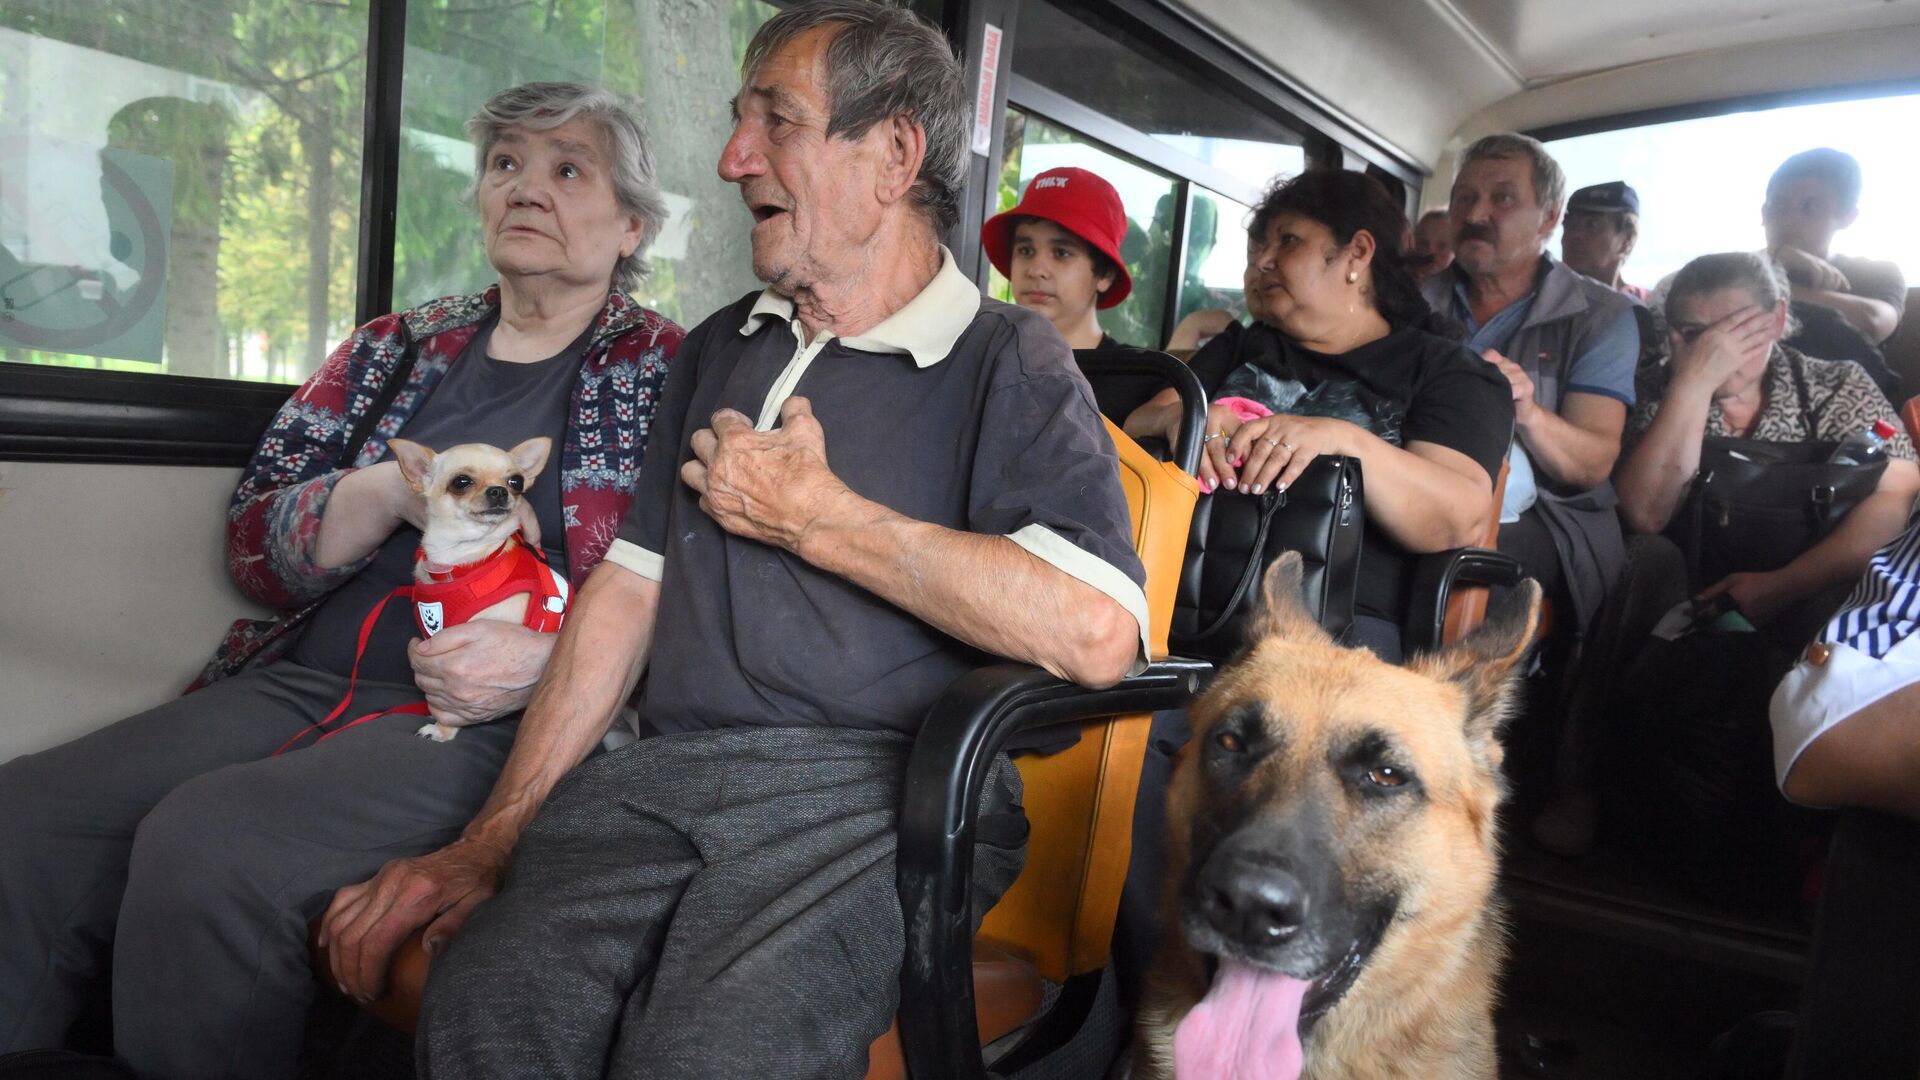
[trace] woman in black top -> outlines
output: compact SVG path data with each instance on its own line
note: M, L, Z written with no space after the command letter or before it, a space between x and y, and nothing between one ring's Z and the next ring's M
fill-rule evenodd
M1351 640L1398 661L1413 556L1480 543L1494 513L1491 493L1514 423L1510 390L1497 370L1452 341L1419 329L1432 317L1415 284L1400 245L1405 218L1375 181L1355 171L1329 170L1305 173L1272 187L1252 216L1245 284L1252 326L1231 325L1193 357L1192 367L1212 399L1200 477L1203 488L1258 495L1271 486L1285 488L1320 454L1344 454L1361 460L1366 483L1367 530ZM1134 436L1173 436L1179 420L1179 404L1170 390L1132 412L1124 426ZM1257 418L1247 401L1273 411Z

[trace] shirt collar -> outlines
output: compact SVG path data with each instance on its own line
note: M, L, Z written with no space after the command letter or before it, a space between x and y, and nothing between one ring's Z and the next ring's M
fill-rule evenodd
M927 368L945 359L979 310L981 295L975 284L960 271L946 246L941 246L941 268L919 294L880 323L860 334L843 339L844 345L861 351L910 355L918 367ZM791 300L768 288L759 295L739 333L750 336L764 319L775 317L792 322L795 308Z

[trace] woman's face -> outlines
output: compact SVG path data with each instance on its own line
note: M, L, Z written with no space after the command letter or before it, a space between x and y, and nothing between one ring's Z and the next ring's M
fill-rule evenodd
M1248 310L1257 319L1275 326L1299 340L1321 339L1361 307L1358 285L1346 279L1354 260L1335 244L1332 232L1321 223L1300 215L1282 212L1268 223L1264 235L1250 235L1244 283Z
M1082 238L1051 221L1031 219L1014 227L1009 277L1017 304L1040 313L1064 331L1082 323L1094 309L1101 294L1113 285L1115 274L1095 275L1092 247Z
M636 251L642 239L643 222L620 207L614 195L611 167L597 125L577 117L556 128L539 132L510 126L493 142L477 192L488 259L506 282L544 280L565 286L609 286L617 260Z
M1672 300L1668 303L1669 344L1672 354L1694 345L1703 333L1725 318L1743 310L1761 306L1752 292L1744 288L1727 288L1715 292ZM1713 394L1717 399L1743 396L1764 378L1772 347L1784 332L1786 305L1782 302L1776 306L1771 329L1764 348L1756 351L1727 376Z

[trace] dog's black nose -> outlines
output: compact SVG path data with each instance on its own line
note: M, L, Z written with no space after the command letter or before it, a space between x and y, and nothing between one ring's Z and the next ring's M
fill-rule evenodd
M503 509L509 505L511 494L505 486L491 486L485 489L486 506L490 509Z
M1307 914L1308 894L1297 877L1281 866L1255 860L1244 854L1221 852L1208 862L1199 885L1198 901L1204 918L1221 934L1249 948L1271 947L1286 941L1301 927Z

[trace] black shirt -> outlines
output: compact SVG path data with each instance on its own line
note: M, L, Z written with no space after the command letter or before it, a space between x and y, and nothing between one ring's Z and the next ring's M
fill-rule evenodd
M1190 364L1212 400L1227 396L1246 397L1284 414L1335 418L1355 423L1397 448L1418 440L1460 451L1487 470L1489 495L1512 437L1513 415L1510 385L1498 369L1456 343L1413 328L1397 328L1386 337L1336 356L1306 350L1271 326L1255 322L1250 328L1232 324L1195 354ZM1364 533L1355 611L1403 625L1414 556L1375 526ZM1224 490L1219 497L1242 497Z
M907 354L875 347L881 328L855 338L830 340L808 359L784 311L756 308L753 296L721 310L689 334L668 375L634 501L607 560L662 582L658 626L640 713L660 733L742 726L833 726L916 732L930 704L954 678L992 659L856 585L783 550L724 532L680 478L692 435L722 406L773 422L784 395L806 397L823 429L830 468L855 492L913 519L980 534L1007 536L1038 557L1111 595L1144 621L1143 571L1132 547L1130 519L1111 439L1063 340L1040 315L982 298L963 274L945 269L914 302L881 325L942 309L958 334L943 354L933 347Z
M528 490L551 567L563 576L567 573L559 459L570 411L571 394L593 326L559 354L534 364L497 360L486 354L497 315L482 325L427 399L398 435L438 451L463 443L482 442L508 449L528 439L546 435L554 441L548 460ZM380 546L372 562L321 602L288 658L295 663L347 677L352 671L359 632L368 612L395 588L412 583L415 558L422 534L404 523ZM408 641L420 635L409 604L395 599L382 611L360 663L360 679L412 685L414 675L406 652ZM380 460L394 457L390 447Z

